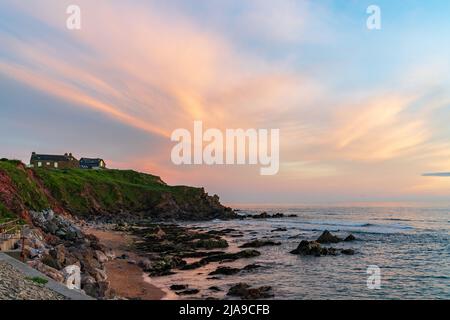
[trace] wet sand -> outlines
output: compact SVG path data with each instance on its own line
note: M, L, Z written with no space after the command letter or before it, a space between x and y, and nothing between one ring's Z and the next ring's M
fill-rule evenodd
M165 292L152 284L150 279L145 275L140 267L135 264L130 264L127 260L119 259L115 259L106 263L105 267L109 282L111 287L118 296L131 299L152 300L159 300L165 297ZM125 233L116 231L103 230L92 228L84 228L85 233L95 235L103 245L115 251L116 256L120 256L124 254L128 255L130 260L138 261L142 258L130 250L130 246L133 241L133 237Z

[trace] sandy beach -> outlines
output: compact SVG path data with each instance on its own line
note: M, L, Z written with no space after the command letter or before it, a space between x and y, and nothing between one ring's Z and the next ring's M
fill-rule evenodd
M105 267L111 289L115 292L117 296L129 299L154 300L160 300L165 296L165 292L149 282L149 278L145 275L140 267L135 264L130 264L127 260L119 259L115 259L106 263ZM116 256L120 256L124 254L128 256L130 260L138 261L142 258L130 250L130 246L133 240L132 236L123 232L97 229L91 227L83 229L86 233L94 235L99 239L101 244L115 251Z

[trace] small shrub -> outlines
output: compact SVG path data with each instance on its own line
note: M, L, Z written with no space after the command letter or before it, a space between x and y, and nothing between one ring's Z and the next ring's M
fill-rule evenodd
M27 277L26 279L38 284L43 285L47 284L48 282L48 280L41 277Z

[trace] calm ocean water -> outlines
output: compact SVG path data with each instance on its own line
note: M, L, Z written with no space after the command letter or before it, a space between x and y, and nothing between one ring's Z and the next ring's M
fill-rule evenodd
M240 282L245 282L257 286L268 285L274 287L275 299L450 299L450 207L435 208L413 207L299 207L297 208L260 208L242 209L241 214L255 214L264 211L271 213L282 212L286 214L297 214L297 218L290 218L259 220L252 219L229 221L215 221L203 223L187 223L186 225L207 231L231 228L244 232L244 238L227 238L231 245L229 251L237 251L239 245L250 240L266 238L281 242L281 246L260 248L262 255L257 258L222 264L227 266L242 267L251 263L257 263L264 267L258 270L233 276L221 276L221 279L209 280L208 273L216 269L217 264L212 264L200 269L178 273L172 276L152 279L153 283L166 289L171 284L188 284L192 288L200 289L200 293L192 298L204 298L209 297L226 298L225 294L231 285ZM353 256L307 257L292 255L288 251L295 249L301 240L314 240L325 230L329 230L338 235L344 237L351 232L359 240L349 243L341 243L332 245L338 248L354 248L357 253ZM370 264L381 267L381 289L373 290L367 288L367 268ZM218 285L224 292L213 292L207 288ZM287 232L270 232L276 228L287 228ZM167 299L179 298L168 290Z

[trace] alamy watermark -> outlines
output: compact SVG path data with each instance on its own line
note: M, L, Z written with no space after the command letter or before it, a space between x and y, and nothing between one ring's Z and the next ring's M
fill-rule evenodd
M372 30L381 30L381 9L379 6L375 5L371 5L367 8L366 13L370 15L367 19L366 23L367 29Z
M66 25L67 29L72 30L80 30L81 28L81 8L77 5L69 5L66 10L66 14L68 14L69 15L66 21Z
M171 136L171 141L178 142L173 148L171 154L171 160L176 165L246 165L261 165L260 172L261 175L274 175L278 173L279 169L279 149L280 143L279 141L280 129L226 129L225 132L215 128L210 128L203 131L203 121L194 121L193 130L193 135L189 130L181 128L174 130Z
M373 290L377 289L381 289L381 270L378 266L374 265L370 265L367 269L367 274L369 275L367 279L367 288Z

